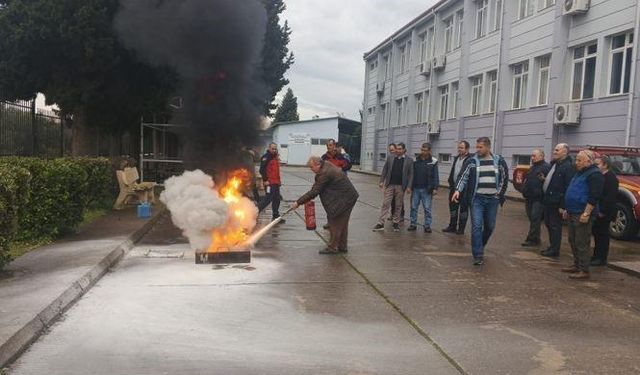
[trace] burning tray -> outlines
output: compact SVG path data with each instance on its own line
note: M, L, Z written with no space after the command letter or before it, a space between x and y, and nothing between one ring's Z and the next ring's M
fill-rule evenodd
M220 249L218 252L196 251L195 256L195 264L226 264L251 263L251 251L244 249Z

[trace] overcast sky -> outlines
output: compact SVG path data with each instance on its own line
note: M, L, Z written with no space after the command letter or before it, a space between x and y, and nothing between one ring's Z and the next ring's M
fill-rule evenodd
M364 70L363 54L372 48L434 4L436 0L324 0L320 1L300 0L285 0L287 7L283 17L288 20L292 33L290 47L294 53L296 61L287 74L292 89L297 97L301 119L308 119L315 115L323 117L343 113L346 117L359 120L358 111L361 107L363 98Z

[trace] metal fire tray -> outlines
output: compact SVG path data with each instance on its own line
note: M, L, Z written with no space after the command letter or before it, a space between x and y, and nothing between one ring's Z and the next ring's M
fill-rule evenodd
M195 256L195 264L228 264L251 263L251 253L249 250L241 249L221 249L217 252L196 251Z

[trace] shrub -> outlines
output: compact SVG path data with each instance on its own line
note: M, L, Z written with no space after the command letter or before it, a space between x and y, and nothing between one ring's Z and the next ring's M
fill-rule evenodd
M64 158L48 160L35 158L3 157L0 161L0 268L8 261L7 250L9 243L15 239L25 241L54 238L73 230L82 222L86 208L108 208L113 202L114 197L115 173L112 169L110 160L105 158Z

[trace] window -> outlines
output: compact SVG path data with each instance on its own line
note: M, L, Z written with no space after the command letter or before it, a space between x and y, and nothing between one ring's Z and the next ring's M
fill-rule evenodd
M443 120L447 119L449 90L448 84L439 88L440 94L439 118L439 120Z
M451 154L446 154L440 153L438 156L438 160L442 163L450 163L451 161Z
M379 127L380 128L385 128L387 115L388 103L383 103L385 104L381 104L380 108Z
M592 98L594 93L596 60L597 48L597 42L589 45L574 48L573 53L573 63L572 86L571 84L572 91L571 98L576 100Z
M459 87L459 83L454 81L451 85L452 100L451 101L452 103L451 118L457 118L458 114L458 105Z
M519 19L522 19L529 16L533 15L534 11L534 1L536 0L519 0Z
M398 99L400 100L396 100L396 126L398 126L402 125L404 110L405 99Z
M409 68L411 61L411 49L412 45L411 42L407 42L405 49L405 61L406 59L405 66L405 70L404 68L403 72L406 72Z
M542 10L554 5L555 4L555 0L539 0L538 7L539 10Z
M390 57L388 54L383 57L385 69L384 76L384 77L386 81L389 77L390 71Z
M430 61L431 59L435 54L435 31L434 27L430 27L428 31L428 47L427 45L428 60L426 61Z
M470 78L471 84L471 115L479 115L480 113L482 92L483 83L483 79L482 75L478 75Z
M504 0L495 0L493 5L492 12L493 13L492 20L493 20L492 25L492 29L490 30L494 31L500 29L501 25L502 17L502 1Z
M314 145L326 145L326 144L328 141L328 139L312 138L311 140L311 144Z
M429 34L425 33L420 36L420 62L423 63L426 61L430 61L429 57L428 48L428 35Z
M415 95L416 105L416 123L420 124L421 123L423 122L424 102L424 97L422 93Z
M523 63L517 64L512 67L513 76L512 93L512 109L518 109L525 108L527 100L528 77L528 73L529 63L524 61Z
M486 32L487 17L488 1L490 0L479 0L477 3L476 24L475 37L479 38L484 36Z
M405 97L403 100L404 116L404 120L403 124L409 124L410 114L408 103L408 97Z
M531 163L531 156L529 155L513 155L513 162L514 162L513 166L522 165L530 165Z
M398 74L404 73L405 69L406 57L406 48L405 46L401 46L399 49L399 66L400 68Z
M449 17L448 19L444 20L444 40L445 52L449 53L452 49L453 37L453 17Z
M385 161L387 157L387 153L379 153L379 160L381 161Z
M497 71L491 71L487 73L486 81L487 87L488 106L487 111L489 113L494 113L496 109L497 93Z
M462 42L462 38L464 27L464 12L465 11L461 10L456 13L456 20L457 24L456 31L455 43L455 47L458 48L461 46Z
M550 63L550 56L545 56L538 59L539 66L538 83L538 96L537 105L544 105L548 104L549 75Z
M618 35L611 38L610 68L609 83L609 94L612 95L625 93L629 93L630 86L631 70L633 65L632 60L633 41L634 33L628 33L626 34Z

